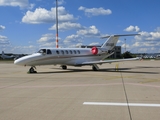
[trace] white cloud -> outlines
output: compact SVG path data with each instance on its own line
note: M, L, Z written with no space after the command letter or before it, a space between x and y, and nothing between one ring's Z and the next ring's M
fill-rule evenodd
M157 27L155 30L155 31L160 32L160 27Z
M88 8L81 6L80 6L78 10L81 10L85 12L85 15L89 17L92 16L106 15L108 15L112 14L112 11L109 9L105 9L101 7L99 8Z
M29 46L9 46L2 50L6 51L9 50L11 50L7 52L11 52L17 54L31 54L36 52L40 49L39 48L38 46L31 45L27 45Z
M78 47L82 46L82 43L77 43L77 44L73 46Z
M33 9L35 5L36 4L30 4L28 7L28 9Z
M9 44L9 41L7 37L5 36L0 35L0 45Z
M90 41L90 37L92 39L92 43L93 41L93 39L99 37L100 37L101 33L100 32L96 27L97 26L89 26L91 27L86 28L88 27L82 27L84 28L79 30L75 33L77 34L73 34L66 37L64 41L64 45L66 45L70 47L74 47L73 46L75 47L81 45L82 45L83 41L87 39L87 41ZM99 45L99 43L95 42L94 43L89 44L91 45Z
M134 37L135 41L133 44L132 43L128 49L132 51L133 52L137 52L144 53L142 52L147 53L156 53L160 52L160 31L158 26L156 30L155 28L155 31L151 32L142 31L138 33L142 35L138 36L136 36Z
M124 48L129 49L131 46L128 44L122 44L121 47Z
M0 31L5 29L5 26L1 25L0 26Z
M140 41L141 42L137 41L132 45L131 44L130 49L135 52L138 52L136 51L143 53L143 52L146 53L158 53L160 50L159 45L160 47L160 42L155 42L157 43L153 42L148 42L144 41L146 42L142 41L144 42Z
M156 40L160 41L160 31L156 30L158 31L150 32L143 31L138 33L142 35L139 36L136 36L135 39L139 41L158 41Z
M137 26L133 26L131 25L125 29L124 30L124 31L131 32L139 32L140 30L141 29Z
M88 45L93 46L96 45L94 46L100 45L98 42L94 42Z
M37 41L41 48L42 47L56 47L55 41L56 43L56 38L54 34L50 33L49 33L47 34L42 35L40 39L38 40ZM61 38L57 38L59 39L59 44L58 42L60 48L62 45L62 43Z
M36 42L40 43L49 42L54 42L55 40L55 35L51 34L53 33L50 33L46 34L42 35L42 37Z
M65 1L63 0L58 0L58 5L61 5L65 3Z
M56 8L51 8L51 10L50 11L44 8L37 8L34 12L30 11L30 10L26 12L25 16L23 16L22 21L22 22L32 24L48 23L54 23L56 19ZM62 7L58 7L58 21L61 22L72 21L76 19L72 14L67 13L67 12L64 7L60 6Z
M58 29L63 31L64 30L77 29L84 28L80 25L82 24L77 23L65 22L61 23L58 24ZM48 29L51 30L56 30L56 24L54 25L50 28Z
M77 31L78 36L79 35L83 35L87 37L91 37L100 36L100 31L95 27L97 26L91 26L88 28Z
M140 48L139 47L138 52L143 53L149 53L147 48Z
M72 35L66 37L64 41L64 43L78 42L82 42L82 38L83 39L81 36L72 34Z
M0 6L10 6L15 7L19 6L21 8L25 8L32 9L34 6L34 4L29 4L29 1L27 0L0 0Z

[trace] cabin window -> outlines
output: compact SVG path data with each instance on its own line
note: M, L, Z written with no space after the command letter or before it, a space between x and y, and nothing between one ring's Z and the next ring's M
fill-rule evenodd
M47 54L52 54L51 50L47 49Z
M65 51L67 55L68 53L67 49L66 51Z
M56 53L59 54L59 51L57 49Z
M70 49L70 54L72 54L72 51Z
M77 51L79 55L80 53L79 49L78 51Z
M61 53L64 54L64 51L62 49Z
M76 51L74 49L74 54L76 54Z

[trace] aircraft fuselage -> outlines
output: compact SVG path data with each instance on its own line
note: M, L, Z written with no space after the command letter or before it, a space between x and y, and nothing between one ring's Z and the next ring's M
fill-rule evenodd
M27 66L47 65L52 64L69 65L77 66L84 62L95 61L100 60L106 56L108 55L101 52L103 51L99 49L97 54L93 54L91 48L69 48L71 49L65 48L53 48L51 49L42 49L38 51L38 52L31 55L25 56L16 60L15 59L15 64Z

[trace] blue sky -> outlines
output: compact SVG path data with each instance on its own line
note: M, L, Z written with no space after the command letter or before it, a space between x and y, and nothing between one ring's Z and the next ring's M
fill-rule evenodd
M122 53L124 50L124 45L125 47L124 39L126 39L126 46L128 51L136 53L138 52L149 53L160 53L160 1L158 0L96 0L92 1L88 0L58 0L59 4L58 11L59 9L59 47L75 47L79 45L101 45L105 40L99 38L106 35L117 34L132 34L138 33L142 36L130 37L123 37L119 38L118 45L122 46ZM55 26L55 0L0 0L0 51L4 50L2 51L13 53L31 53L36 52L39 48L46 47L55 47L55 33L56 35Z

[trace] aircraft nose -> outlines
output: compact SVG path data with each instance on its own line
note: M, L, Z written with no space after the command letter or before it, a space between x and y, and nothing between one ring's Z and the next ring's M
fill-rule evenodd
M14 64L17 65L19 64L18 58L17 60L14 60Z
M23 61L24 63L24 61L20 59L18 59L14 61L14 64L17 65L24 65Z

